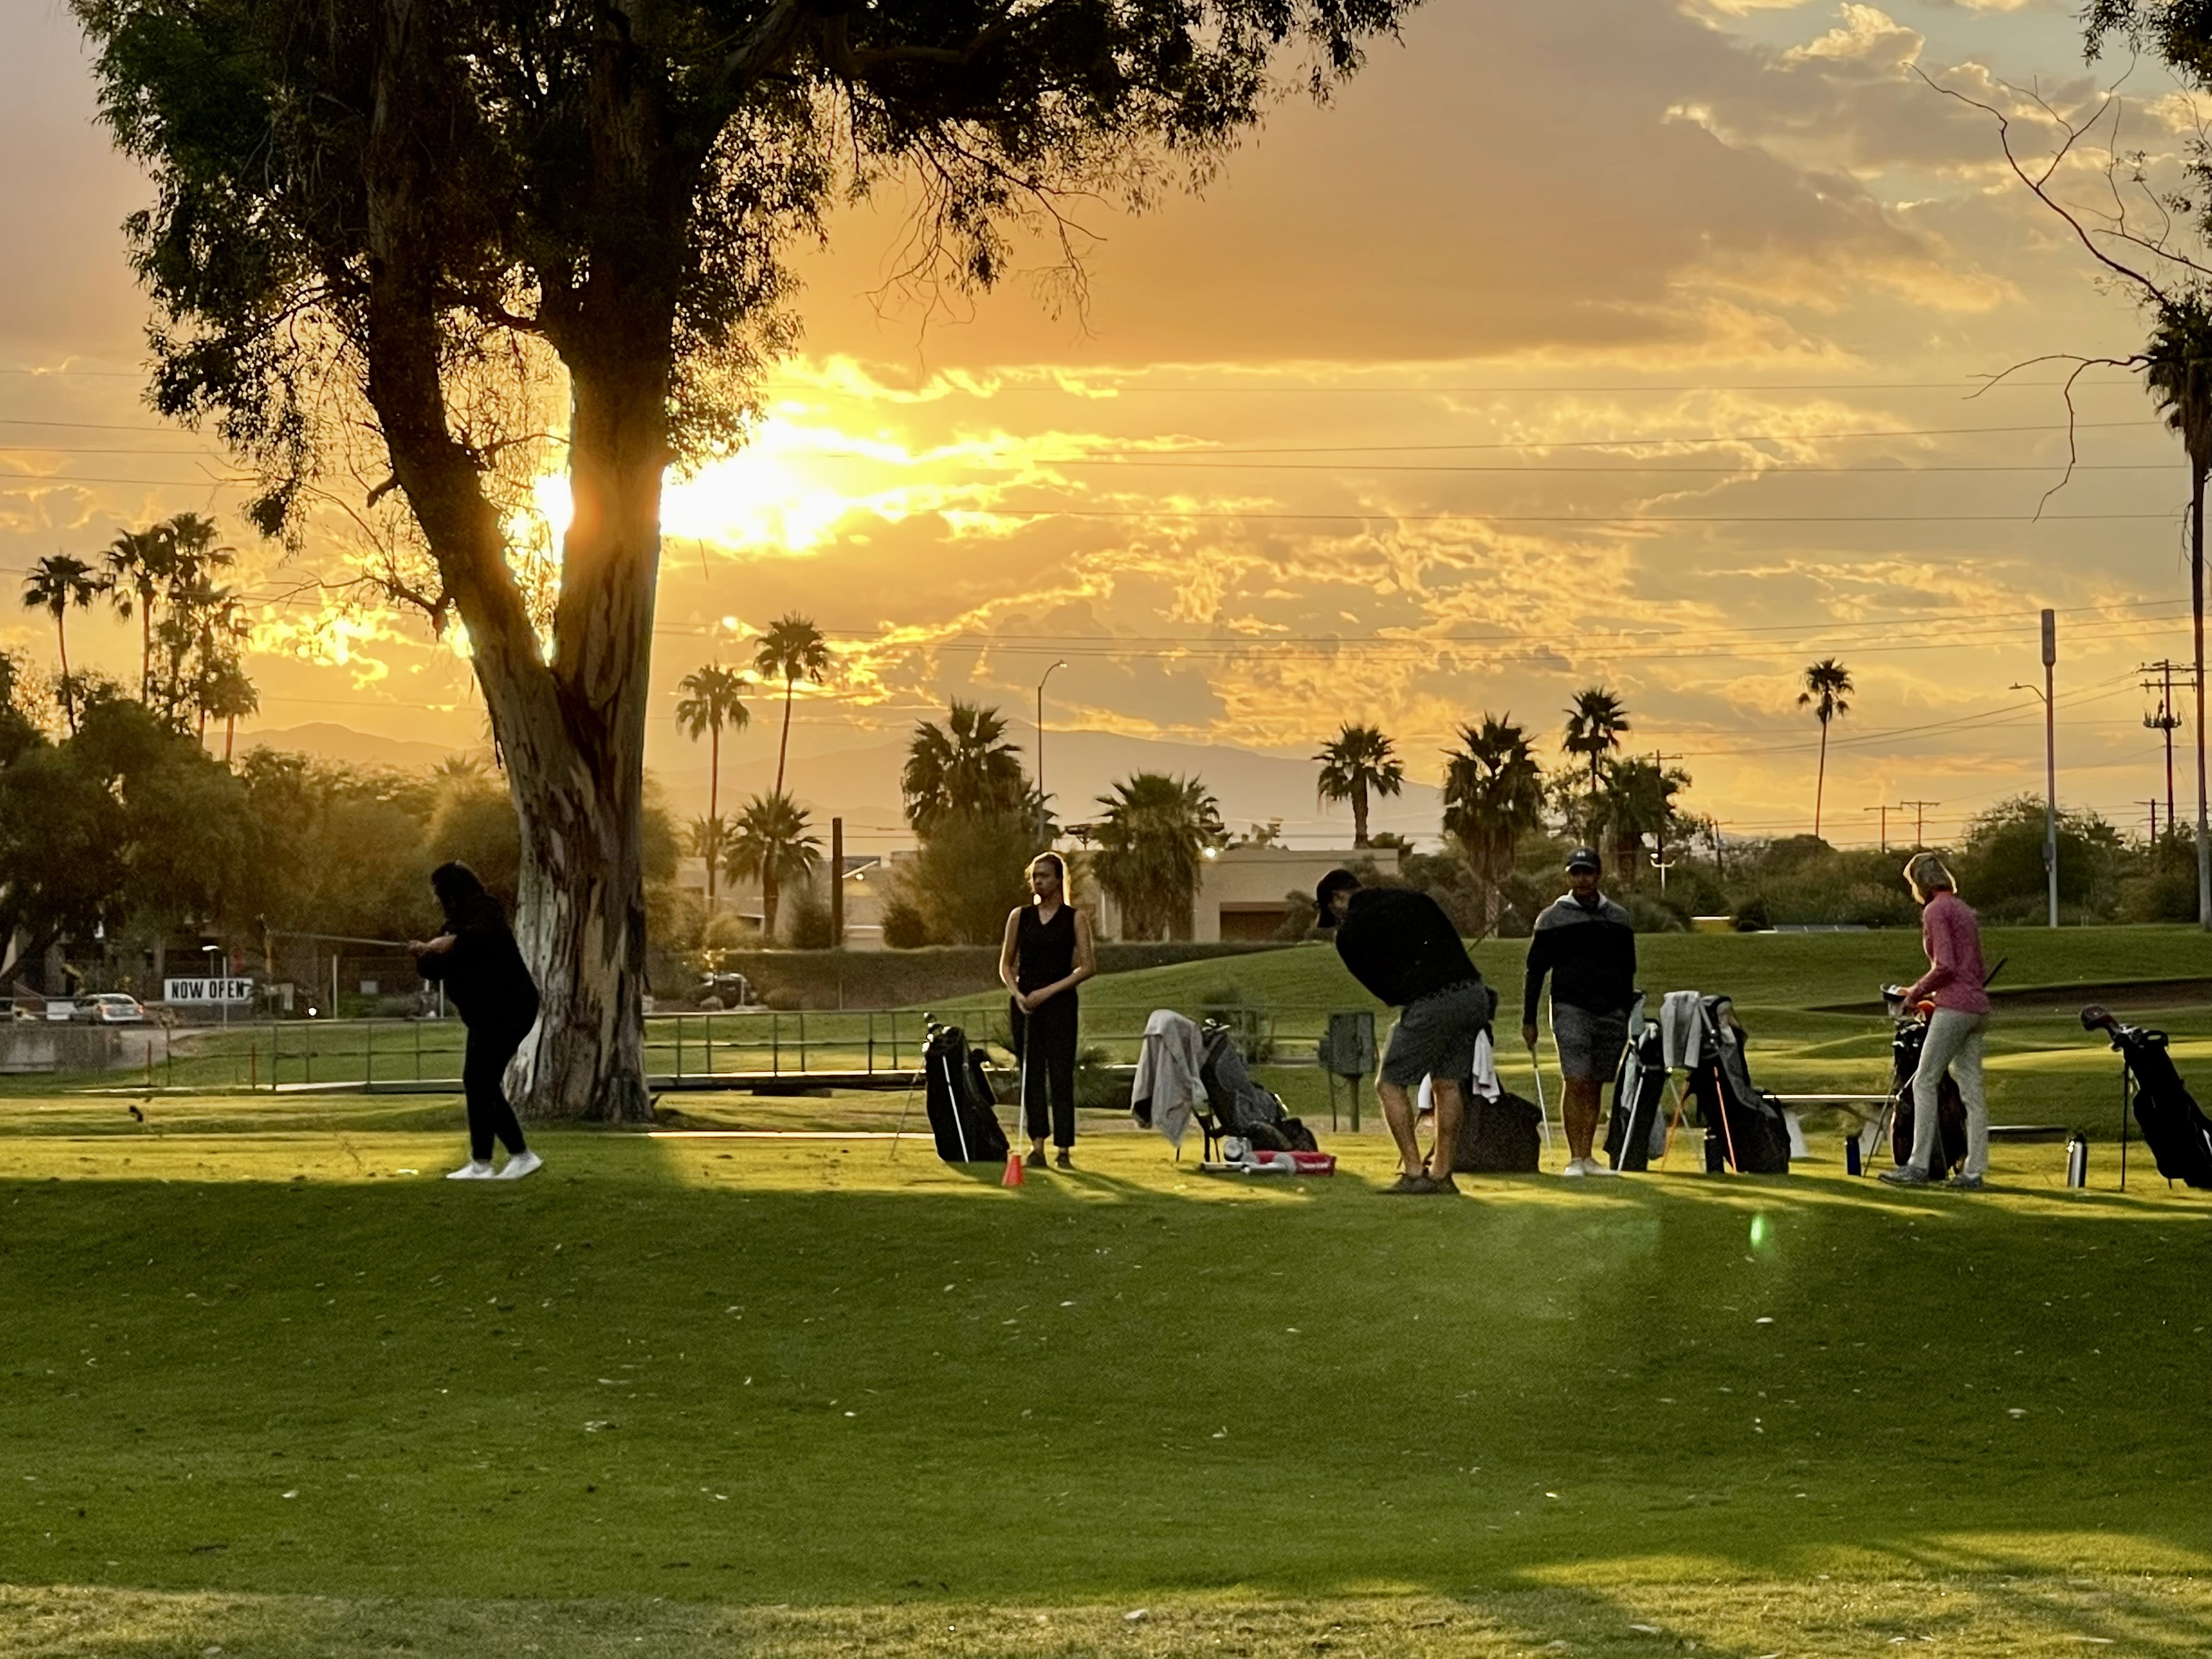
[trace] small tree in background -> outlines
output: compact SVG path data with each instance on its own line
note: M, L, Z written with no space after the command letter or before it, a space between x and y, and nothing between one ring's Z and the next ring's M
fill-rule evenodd
M1825 784L1825 763L1830 726L1833 720L1850 712L1848 698L1856 690L1849 670L1832 657L1807 666L1802 674L1803 689L1796 699L1799 708L1811 708L1820 726L1820 756L1816 777L1816 797L1812 833L1816 839L1820 838Z
M1203 856L1226 839L1217 801L1199 780L1141 772L1113 786L1113 793L1096 799L1105 810L1092 833L1097 848L1090 863L1101 890L1114 900L1121 916L1124 936L1136 940L1188 938Z
M763 912L763 930L765 939L772 943L775 938L779 895L783 881L809 877L820 859L820 842L810 831L809 815L784 795L755 795L738 815L731 831L725 870L732 880L757 879L762 887Z
M1404 763L1395 756L1393 742L1374 726L1355 726L1347 722L1341 726L1339 735L1312 758L1320 764L1316 796L1322 801L1349 802L1354 816L1354 848L1365 848L1370 845L1369 832L1370 794L1395 797L1402 793Z
M1457 844L1485 891L1484 932L1496 930L1504 901L1504 882L1512 868L1514 849L1522 835L1540 825L1543 803L1542 777L1524 729L1507 716L1501 720L1485 712L1479 726L1462 725L1459 729L1460 747L1446 752L1443 827L1445 835Z
M750 712L741 698L745 683L741 674L713 663L694 671L679 683L680 697L675 714L679 725L692 742L707 736L710 742L710 809L702 830L694 830L694 854L706 860L706 902L708 916L713 915L716 900L716 880L726 830L719 812L720 743L724 730L741 731L750 724Z

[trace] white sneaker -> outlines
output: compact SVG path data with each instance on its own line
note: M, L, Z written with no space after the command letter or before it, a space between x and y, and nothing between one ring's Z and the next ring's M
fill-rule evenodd
M1584 1160L1584 1173L1590 1176L1599 1176L1611 1177L1619 1177L1620 1171L1595 1158Z
M489 1159L480 1161L473 1160L448 1174L446 1178L451 1180L478 1180L494 1178L494 1167Z
M526 1150L510 1158L495 1178L506 1180L517 1180L526 1176L541 1168L543 1160L533 1152Z
M1586 1159L1571 1158L1560 1172L1564 1178L1581 1178L1589 1173Z

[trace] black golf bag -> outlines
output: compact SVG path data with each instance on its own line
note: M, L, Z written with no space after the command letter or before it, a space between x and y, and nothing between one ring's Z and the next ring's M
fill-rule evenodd
M2179 1075L2168 1052L2168 1037L2166 1032L2124 1025L2100 1007L2090 1007L2081 1014L2085 1029L2106 1030L2114 1048L2122 1054L2127 1079L2132 1083L2132 1111L2162 1177L2198 1188L2212 1188L2212 1126Z
M1730 1165L1741 1174L1787 1174L1790 1162L1789 1125L1777 1101L1753 1085L1744 1054L1745 1032L1735 1017L1730 998L1712 995L1700 1000L1702 1036L1699 1058L1689 1073L1689 1088L1705 1132L1705 1169L1713 1172Z
M1281 1100L1251 1078L1231 1029L1221 1022L1208 1022L1203 1030L1200 1080L1207 1097L1207 1111L1200 1116L1210 1158L1216 1142L1224 1137L1239 1137L1257 1151L1318 1151L1315 1138L1300 1120L1287 1115Z
M1455 1173L1534 1173L1540 1169L1541 1111L1534 1103L1508 1091L1492 1102L1469 1092L1464 1103L1464 1112L1454 1151L1452 1167Z
M1668 1074L1660 1026L1643 1018L1643 998L1639 994L1630 1017L1631 1035L1614 1080L1613 1099L1604 1146L1609 1164L1616 1170L1642 1171L1649 1169L1651 1157L1664 1153L1668 1129L1662 1102Z
M1916 1126L1915 1079L1929 1029L1928 1020L1916 1014L1899 1018L1893 1029L1891 1140L1893 1162L1901 1168L1911 1160ZM1965 1109L1959 1085L1947 1069L1938 1085L1937 1167L1928 1171L1932 1179L1942 1180L1963 1165L1967 1153Z
M926 1106L939 1157L947 1164L1003 1162L1010 1148L996 1116L997 1102L984 1069L985 1052L969 1047L963 1030L932 1023L923 1052Z

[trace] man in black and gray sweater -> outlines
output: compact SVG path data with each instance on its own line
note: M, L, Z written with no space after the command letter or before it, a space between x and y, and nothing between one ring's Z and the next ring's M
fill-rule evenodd
M1533 1052L1538 1038L1538 1007L1546 976L1552 979L1552 1025L1565 1086L1562 1112L1571 1158L1562 1173L1570 1178L1613 1172L1591 1156L1604 1084L1615 1074L1626 1042L1637 969L1635 937L1627 911L1600 892L1601 863L1595 850L1581 847L1566 862L1571 890L1539 915L1530 942L1524 980L1522 1036Z

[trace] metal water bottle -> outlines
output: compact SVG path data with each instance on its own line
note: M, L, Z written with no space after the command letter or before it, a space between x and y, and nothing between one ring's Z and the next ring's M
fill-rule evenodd
M2070 1188L2086 1188L2088 1146L2086 1135L2077 1129L2069 1139L2066 1147L2066 1186Z

